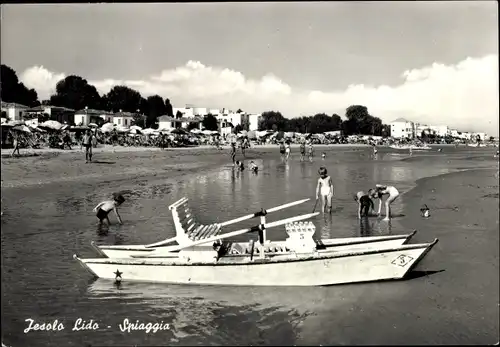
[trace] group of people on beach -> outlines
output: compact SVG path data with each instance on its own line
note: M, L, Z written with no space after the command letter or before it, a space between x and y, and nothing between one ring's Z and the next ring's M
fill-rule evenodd
M382 201L384 196L388 196L385 202L386 210L386 215L384 219L386 221L390 220L391 212L390 205L396 200L399 195L398 191L395 187L377 184L375 188L370 188L366 194L364 191L359 191L354 195L354 199L358 204L358 218L367 217L369 216L370 209L375 211L374 203L372 199L378 199L379 203L377 215L381 216ZM332 203L334 192L334 188L332 180L325 167L321 167L318 171L319 176L316 188L316 203L320 198L322 205L322 213L332 212Z
M354 199L358 204L358 209L357 213L359 219L369 216L370 210L375 211L373 200L379 200L377 216L381 216L383 200L384 195L388 197L385 201L386 212L384 220L387 221L391 219L391 204L396 200L399 195L399 191L393 186L376 184L375 188L369 188L366 194L364 191L359 191L354 195ZM323 166L318 169L318 177L316 188L316 203L314 209L320 199L323 213L332 213L334 190L333 180L328 174L327 168ZM109 225L110 221L108 216L111 211L114 211L121 225L122 221L117 209L125 200L123 196L119 194L115 194L112 200L103 201L94 208L97 217L101 226L105 219ZM231 156L233 164L238 170L243 171L245 168L243 162L235 159L236 155L236 146L234 142L231 145ZM91 147L91 138L92 134L87 133L84 138L83 145L90 143L86 146L86 159L91 161L92 156ZM250 172L257 173L259 169L253 160L249 164ZM301 162L305 156L305 143L301 143ZM285 158L288 159L290 152L290 144L287 148L285 145ZM313 149L309 150L309 158L313 157ZM324 160L326 156L324 152L322 156ZM280 145L280 155L282 149ZM312 144L308 145L312 148Z
M299 151L300 149L300 161L303 162L306 157L306 144L307 146L307 156L309 161L312 162L314 155L314 150L313 143L303 140L300 144ZM282 161L288 161L290 156L291 152L290 142L283 140L280 144L280 156ZM326 159L326 153L322 152L322 159Z

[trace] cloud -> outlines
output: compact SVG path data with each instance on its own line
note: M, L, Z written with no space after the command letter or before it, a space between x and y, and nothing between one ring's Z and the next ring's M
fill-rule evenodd
M62 73L57 74L52 72L48 70L42 66L35 66L25 70L21 75L20 79L28 88L32 88L36 90L39 95L39 99L47 98L54 93L57 82L66 77L66 75Z
M351 105L358 104L367 106L370 113L380 118L387 123L399 117L433 125L448 125L459 130L484 131L492 135L498 135L498 101L498 55L489 55L478 58L469 58L452 65L445 65L437 62L427 66L404 71L401 75L401 83L396 86L382 86L349 85L344 90L327 91L294 89L275 75L269 74L257 80L247 78L240 72L234 70L205 65L198 61L189 61L183 66L162 71L158 74L143 80L123 80L105 79L97 81L88 81L102 93L107 93L112 86L124 84L139 91L145 96L156 94L169 98L175 106L182 106L187 103L203 107L236 109L241 108L250 112L260 112L268 110L279 110L287 117L292 117L320 112L344 114L346 108ZM29 87L37 90L41 99L48 97L54 89L56 82L66 75L49 71L43 67L36 66L26 70L21 76L21 80Z

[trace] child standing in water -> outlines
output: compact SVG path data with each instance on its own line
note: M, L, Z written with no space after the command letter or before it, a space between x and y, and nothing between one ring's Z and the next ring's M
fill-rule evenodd
M331 177L327 175L327 170L325 167L321 167L318 171L319 175L316 191L316 201L321 195L322 210L325 214L327 206L330 214L332 211L332 200L334 192L334 189Z
M288 160L290 155L291 150L290 145L290 143L288 142L286 143L285 152L286 152L285 159Z
M106 219L109 226L110 222L108 215L112 210L114 211L120 224L122 224L122 221L117 209L126 199L120 194L114 196L113 200L104 201L100 203L94 208L93 212L95 212L100 224L102 224L104 219Z
M300 160L301 162L304 161L305 156L306 152L305 141L302 141L300 145Z
M282 161L284 161L285 157L285 150L286 152L284 141L282 141L280 145L280 156Z
M309 154L308 152L309 161L312 162L313 158L314 151L312 142L310 142L309 145Z

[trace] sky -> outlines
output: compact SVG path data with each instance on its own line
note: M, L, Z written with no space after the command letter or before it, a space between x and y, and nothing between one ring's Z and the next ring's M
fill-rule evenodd
M40 100L48 99L59 80L69 75L83 76L104 95L114 85L126 85L139 91L144 96L157 94L170 100L175 108L189 104L200 107L238 109L253 113L275 110L289 118L322 112L344 116L346 107L355 104L367 106L370 113L388 123L399 116L415 122L447 126L463 131L481 131L497 137L499 128L498 7L497 1L361 2L195 3L109 4L2 4L1 9L1 62L15 69L21 81L38 92Z

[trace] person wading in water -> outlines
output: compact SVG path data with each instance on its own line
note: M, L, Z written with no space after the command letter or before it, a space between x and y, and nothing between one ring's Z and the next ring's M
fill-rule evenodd
M234 165L235 161L236 151L236 146L235 142L231 142L231 151L230 155L231 154L232 162Z

